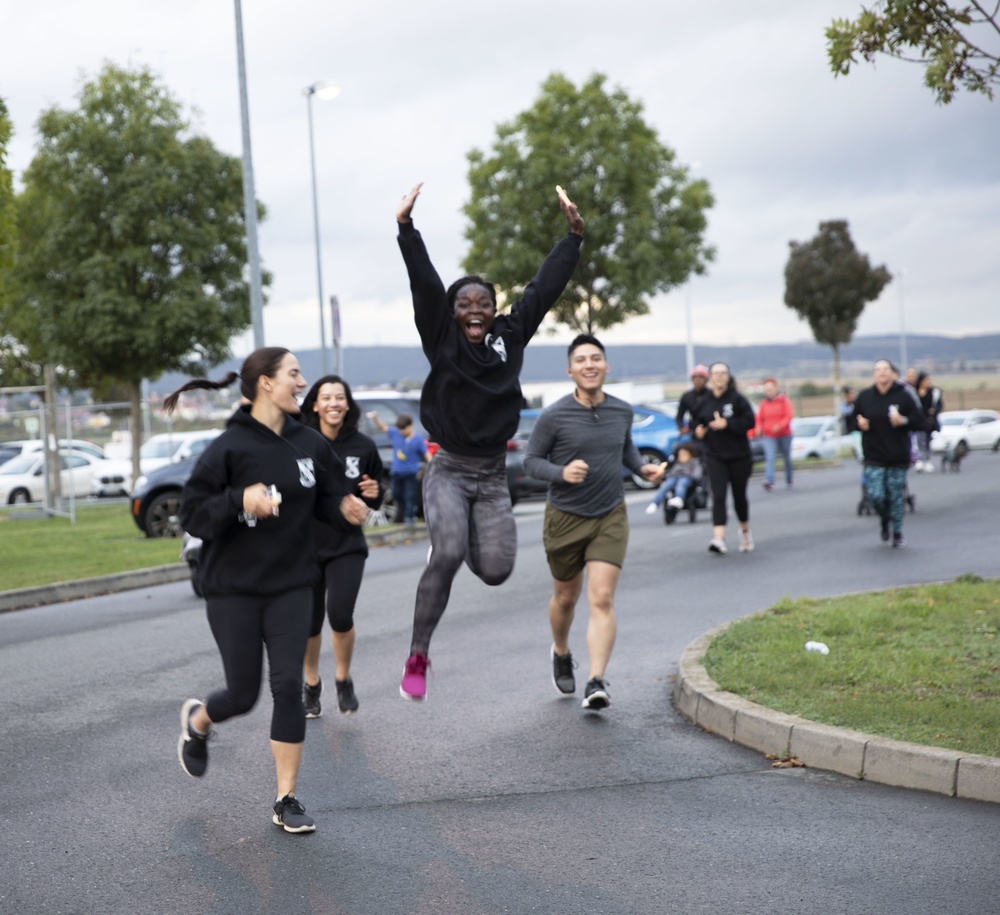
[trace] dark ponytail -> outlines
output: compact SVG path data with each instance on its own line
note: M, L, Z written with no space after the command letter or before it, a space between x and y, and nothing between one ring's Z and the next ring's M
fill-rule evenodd
M282 347L262 347L252 352L245 360L240 372L230 372L222 380L216 381L201 378L188 381L165 398L163 404L162 411L170 415L176 407L180 394L188 390L199 389L217 390L228 387L238 378L240 379L240 391L242 396L252 403L256 399L258 380L261 376L274 377L281 362L290 351Z

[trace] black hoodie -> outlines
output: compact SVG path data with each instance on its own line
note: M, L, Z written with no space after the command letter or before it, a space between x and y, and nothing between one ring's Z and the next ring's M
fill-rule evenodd
M571 233L557 243L507 314L498 314L483 345L468 342L449 309L445 288L428 255L419 232L409 223L399 223L398 241L409 275L416 325L430 369L421 392L421 422L432 440L448 452L465 456L490 456L504 453L517 428L523 400L519 379L525 348L548 311L560 298L579 260L582 236Z
M732 461L752 458L747 433L756 425L756 416L750 402L733 387L729 387L717 398L709 385L704 394L697 402L692 411L691 428L701 425L706 426L706 434L702 442L703 451L708 456L725 461ZM727 421L727 426L718 430L708 428L708 423L712 421L716 412Z
M312 585L317 576L311 518L315 516L344 531L356 529L340 514L340 500L354 489L344 476L344 465L322 435L288 415L280 436L251 416L249 406L243 406L229 419L226 430L203 452L183 490L180 517L185 530L203 539L201 566L202 586L207 597L238 594L273 595ZM252 526L243 517L243 490L257 483L276 486L282 497L278 517L259 518Z

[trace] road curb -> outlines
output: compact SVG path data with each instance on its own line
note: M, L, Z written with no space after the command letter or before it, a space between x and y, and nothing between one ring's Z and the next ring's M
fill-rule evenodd
M181 561L172 564L47 585L0 592L0 612L20 610L56 603L115 593L121 591L150 587L187 579L190 574L189 566ZM404 527L386 531L376 528L366 531L366 537L371 548L400 545L427 539L426 527L419 524L414 532L406 531Z
M716 627L691 642L682 654L673 690L674 703L679 712L702 729L759 752L780 757L793 756L807 766L887 785L926 791L973 800L1000 803L1000 759L904 742L830 726L769 709L735 694L719 689L701 663L712 640L737 620Z

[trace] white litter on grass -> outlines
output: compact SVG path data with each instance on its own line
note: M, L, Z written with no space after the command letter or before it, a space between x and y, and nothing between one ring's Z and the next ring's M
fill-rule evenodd
M814 641L807 641L804 646L807 651L814 652L824 655L829 654L830 649L825 643Z

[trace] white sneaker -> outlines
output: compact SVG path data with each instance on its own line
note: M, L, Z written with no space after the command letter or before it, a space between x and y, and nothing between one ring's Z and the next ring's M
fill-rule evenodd
M923 471L929 473L934 473L935 469L932 463L929 461L924 463L923 467Z
M720 554L727 554L727 549L725 542L722 538L713 538L708 545L708 550Z
M924 470L924 463L918 460L914 464L913 468L915 472L919 473Z
M669 499L667 503L670 507L674 508L679 509L683 508L684 501L681 497L674 496Z
M745 532L741 533L741 541L739 547L739 551L742 553L748 553L753 551L755 546L751 532L748 530Z
M645 514L649 515L653 515L658 511L658 507L656 503L650 503L645 510Z

